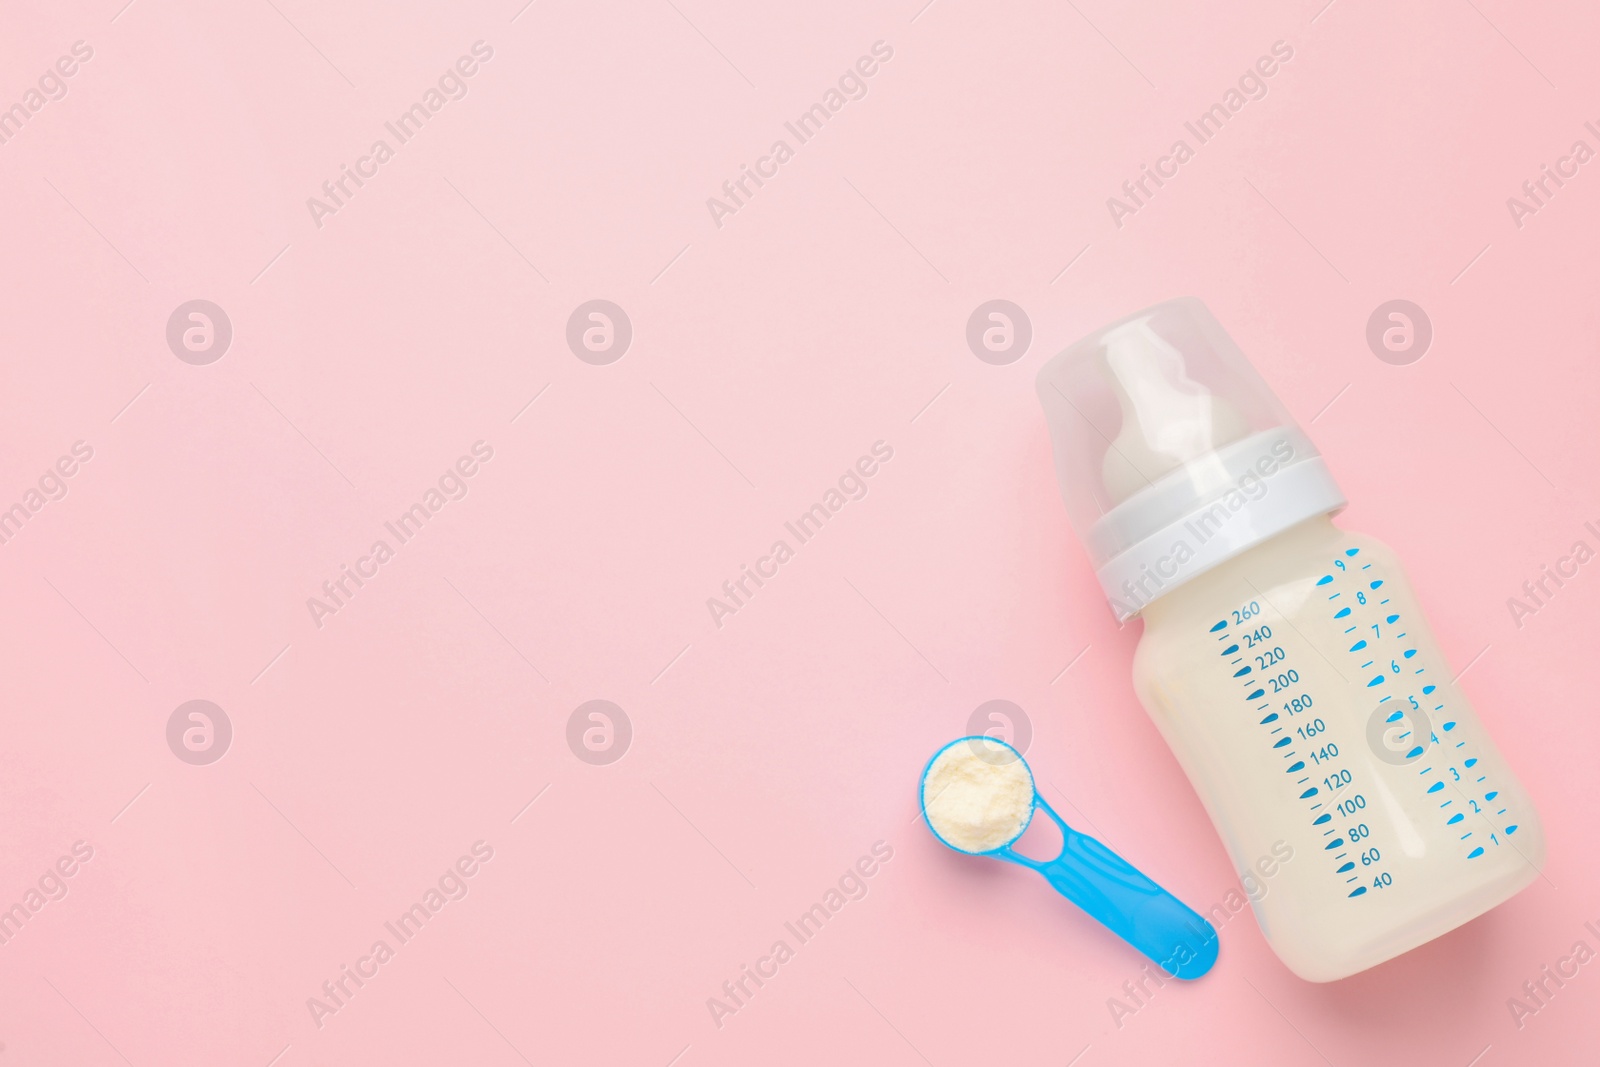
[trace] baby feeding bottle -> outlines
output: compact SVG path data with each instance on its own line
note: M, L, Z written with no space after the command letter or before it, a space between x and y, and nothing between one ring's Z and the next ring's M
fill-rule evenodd
M1141 311L1079 341L1042 367L1037 385L1051 431L1060 490L1117 618L1144 622L1133 666L1134 688L1202 800L1241 876L1255 873L1263 859L1278 866L1254 910L1266 939L1291 971L1310 981L1332 981L1369 968L1443 934L1506 900L1535 877L1546 856L1543 832L1533 805L1462 694L1395 554L1378 541L1337 528L1329 518L1347 503L1319 453L1202 303L1186 298Z

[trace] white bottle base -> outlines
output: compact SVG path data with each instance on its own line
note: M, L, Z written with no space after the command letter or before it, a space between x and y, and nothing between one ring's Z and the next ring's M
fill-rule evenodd
M1364 942L1346 939L1315 952L1291 952L1277 945L1272 946L1284 964L1298 977L1310 982L1325 983L1342 980L1383 964L1477 919L1513 897L1536 879L1539 872L1530 865L1517 870L1509 870L1504 876L1452 901L1448 911L1433 911L1425 914L1412 924L1382 931Z

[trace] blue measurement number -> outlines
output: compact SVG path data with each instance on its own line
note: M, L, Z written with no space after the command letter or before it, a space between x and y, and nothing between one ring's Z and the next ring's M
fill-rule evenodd
M1367 683L1368 688L1385 686L1392 677L1396 691L1419 683L1421 693L1389 691L1379 700L1380 705L1394 701L1397 709L1384 720L1394 724L1405 718L1422 727L1427 737L1412 737L1409 730L1397 736L1400 741L1412 740L1403 762L1419 761L1430 746L1447 746L1444 759L1462 758L1462 764L1446 763L1442 772L1432 765L1418 769L1427 795L1442 799L1438 806L1447 826L1460 829L1470 813L1459 809L1463 800L1478 823L1488 823L1490 846L1499 846L1501 838L1494 828L1508 812L1504 806L1490 812L1500 793L1489 785L1487 775L1473 775L1480 758L1469 753L1466 740L1448 736L1459 727L1442 701L1425 710L1420 698L1432 697L1439 685L1426 682L1427 667L1409 663L1419 653L1416 647L1403 647L1407 634L1400 614L1390 607L1390 600L1381 593L1386 580L1369 576L1373 566L1369 561L1353 571L1360 548L1349 548L1333 564L1340 577L1356 579L1355 606L1350 605L1344 589L1335 589L1328 598L1329 602L1346 601L1333 615L1334 621L1349 623L1344 635L1358 634L1347 652L1361 656L1361 668L1372 668L1378 660L1376 644L1388 642L1390 647L1403 646ZM1474 830L1468 828L1458 837L1467 849L1467 860L1484 856L1486 847L1473 841ZM1332 585L1337 579L1332 572L1318 579L1317 586ZM1516 823L1503 823L1503 832L1508 836L1516 832ZM1431 729L1432 714L1440 717L1438 731ZM1382 875L1373 888L1388 885L1387 875ZM1409 681L1404 680L1407 668L1411 668ZM1439 733L1447 735L1448 741L1441 741Z
M1320 828L1338 875L1344 875L1348 898L1367 893L1362 874L1355 874L1357 863L1346 850L1349 844L1370 836L1367 824L1354 821L1342 829L1333 825L1334 813L1324 810L1349 788L1355 776L1350 768L1337 766L1341 752L1337 743L1326 739L1327 722L1319 716L1296 720L1316 705L1312 693L1298 690L1302 674L1290 662L1290 650L1273 641L1273 627L1261 619L1261 602L1253 600L1234 610L1209 628L1223 648L1218 653L1247 691L1244 698L1255 714L1265 713L1258 724L1267 729L1270 750L1280 753L1299 800L1306 804L1313 828ZM1365 808L1365 797L1356 793L1337 803L1341 818ZM1359 862L1368 867L1380 856L1376 848L1367 847ZM1376 885L1388 885L1392 880L1386 872L1379 872ZM1309 745L1303 755L1293 747L1297 741ZM1311 774L1325 772L1319 784L1311 784Z

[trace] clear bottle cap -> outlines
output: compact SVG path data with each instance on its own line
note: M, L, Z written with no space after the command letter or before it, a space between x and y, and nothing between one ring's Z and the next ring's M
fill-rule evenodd
M1119 619L1131 618L1148 602L1299 521L1343 508L1345 501L1314 446L1202 302L1189 298L1165 302L1119 320L1072 345L1042 367L1036 383L1051 434L1060 489L1070 517Z

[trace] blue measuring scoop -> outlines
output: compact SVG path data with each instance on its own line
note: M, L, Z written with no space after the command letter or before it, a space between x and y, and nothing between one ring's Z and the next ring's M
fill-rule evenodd
M954 740L937 751L925 767L919 787L919 804L930 830L941 843L962 854L990 856L1039 872L1057 891L1177 979L1192 980L1208 972L1217 959L1219 942L1212 924L1100 842L1071 828L1040 796L1028 764L1013 747L992 737L974 736ZM927 817L928 777L935 763L950 747L966 742L979 742L1002 746L1020 762L1032 788L1032 807L1014 836L996 849L974 853L945 840ZM1040 862L1010 847L1025 833L1037 809L1043 809L1063 834L1061 852L1055 859Z

